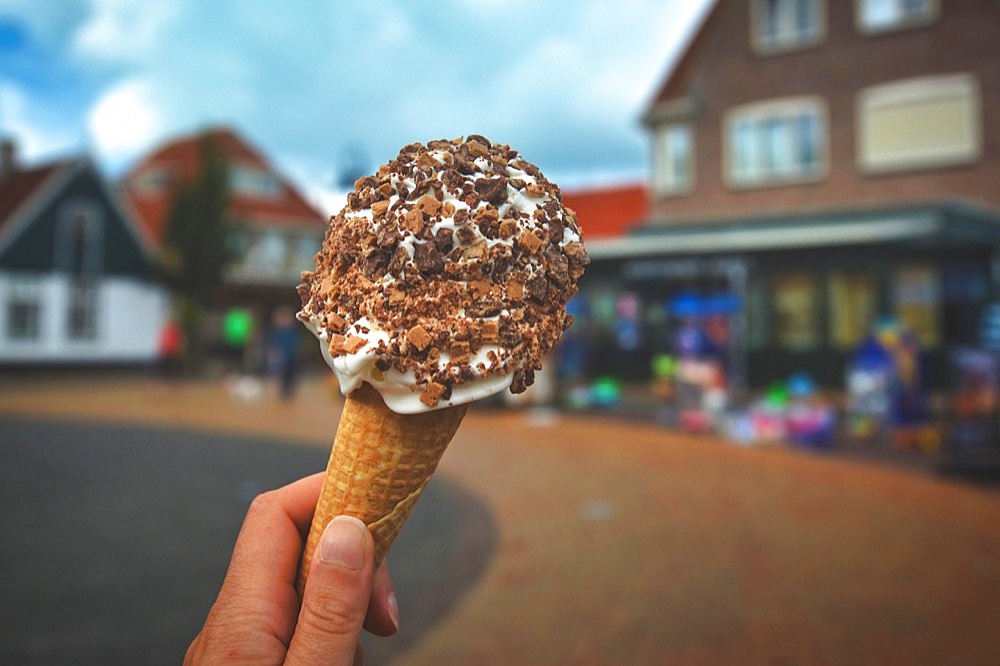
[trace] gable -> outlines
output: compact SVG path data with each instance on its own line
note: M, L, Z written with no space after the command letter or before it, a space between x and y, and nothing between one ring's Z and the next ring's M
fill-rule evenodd
M202 133L181 137L153 151L130 170L123 180L122 192L150 237L159 243L163 241L175 185L196 176L200 169L204 141L208 142L226 164L231 178L227 213L241 222L265 228L304 229L324 229L326 218L309 203L292 183L275 169L261 153L233 130L226 128L216 128Z
M65 269L66 228L69 220L75 216L83 216L94 221L91 226L96 229L95 270L101 274L130 275L145 278L152 277L153 267L132 227L101 181L97 172L89 163L80 161L68 178L55 183L42 193L40 204L30 211L30 219L22 220L17 233L0 248L0 269L48 272Z

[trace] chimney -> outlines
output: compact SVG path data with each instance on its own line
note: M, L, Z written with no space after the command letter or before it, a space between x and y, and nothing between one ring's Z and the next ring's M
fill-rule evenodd
M17 168L16 144L13 139L7 138L3 138L0 142L0 178L4 178L14 172Z

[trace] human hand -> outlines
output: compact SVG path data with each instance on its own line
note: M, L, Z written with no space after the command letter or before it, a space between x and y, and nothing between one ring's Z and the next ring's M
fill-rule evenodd
M389 571L385 563L373 571L373 540L361 521L343 515L334 519L325 531L313 559L301 605L295 587L300 556L322 484L322 472L259 496L251 504L237 540L230 565L218 596L203 627L187 651L184 664L209 664L221 662L288 664L351 664L360 662L361 650L358 640L362 627L377 635L388 636L398 631L398 610Z

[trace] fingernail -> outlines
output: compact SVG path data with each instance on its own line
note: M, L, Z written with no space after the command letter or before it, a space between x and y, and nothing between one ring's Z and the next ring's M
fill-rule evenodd
M394 591L389 593L387 600L387 607L390 618L394 626L396 631L398 631L400 627L400 622L397 598Z
M367 529L363 522L354 517L346 516L337 516L332 519L325 529L320 543L319 554L321 562L356 570L364 566L368 541Z

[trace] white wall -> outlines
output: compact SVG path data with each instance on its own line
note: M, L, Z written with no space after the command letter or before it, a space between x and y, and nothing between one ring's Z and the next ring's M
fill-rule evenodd
M105 276L98 286L96 334L93 340L72 340L67 336L69 309L69 282L63 274L0 273L0 363L84 363L147 362L156 359L159 333L169 313L169 296L164 288L127 277ZM14 281L26 279L35 281L40 297L40 335L34 340L12 340L8 334L8 305Z

